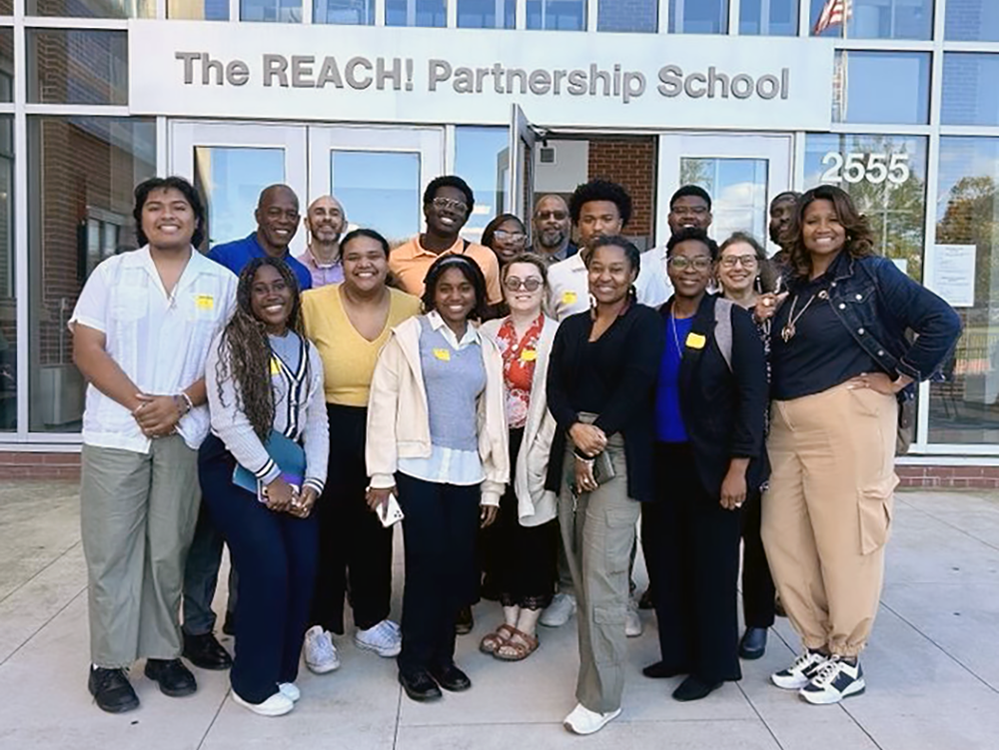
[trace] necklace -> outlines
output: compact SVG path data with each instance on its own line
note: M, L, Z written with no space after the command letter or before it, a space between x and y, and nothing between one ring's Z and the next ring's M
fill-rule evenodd
M673 337L677 352L681 359L683 355L683 350L681 349L677 331L676 320L675 315L671 313L670 316L671 330Z
M781 337L786 344L796 335L796 324L815 299L827 299L828 295L825 289L811 295L811 296L796 316L795 313L795 308L798 298L796 294L792 301L787 322L781 332Z

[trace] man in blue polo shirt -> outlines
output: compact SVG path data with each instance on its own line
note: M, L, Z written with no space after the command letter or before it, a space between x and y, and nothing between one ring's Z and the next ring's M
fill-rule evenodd
M307 267L289 253L289 244L295 235L300 223L299 202L295 193L288 185L276 184L264 189L260 194L255 214L258 229L245 238L215 246L208 254L209 258L228 268L238 276L247 263L255 258L268 256L284 260L295 274L302 291L312 288L311 275Z

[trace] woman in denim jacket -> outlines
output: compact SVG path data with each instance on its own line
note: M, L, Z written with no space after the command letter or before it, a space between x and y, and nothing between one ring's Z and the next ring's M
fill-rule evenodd
M771 328L772 408L768 448L772 469L770 486L763 499L762 537L781 601L805 648L791 666L771 676L778 688L795 689L811 704L829 704L862 692L866 686L858 658L869 637L877 609L883 579L884 547L889 535L895 486L894 455L899 399L909 397L915 383L930 376L949 353L960 333L960 319L946 302L901 272L890 260L875 255L868 223L841 188L823 185L806 192L799 201L786 237L790 261L789 293L774 315ZM757 306L758 316L775 307L773 295L765 295ZM918 335L911 346L904 335L908 328Z

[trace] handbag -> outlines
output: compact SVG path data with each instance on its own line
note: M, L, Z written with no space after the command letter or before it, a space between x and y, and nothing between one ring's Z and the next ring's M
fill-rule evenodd
M273 429L264 445L270 457L277 465L280 471L280 478L297 490L301 490L306 470L306 459L304 450L300 444ZM255 474L238 463L234 470L232 480L234 485L254 494L263 502L262 484Z
M599 487L617 476L610 456L606 450L604 450L596 456L592 458L586 458L574 452L574 456L581 459L592 463L592 471L594 479ZM575 472L574 467L567 474L566 481L568 486L572 487L575 494L581 494L575 486Z

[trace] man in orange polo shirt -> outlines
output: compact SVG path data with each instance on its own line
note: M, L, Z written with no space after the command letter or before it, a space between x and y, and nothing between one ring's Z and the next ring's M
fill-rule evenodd
M486 279L488 303L494 306L502 301L498 264L495 254L487 247L461 239L459 233L470 215L474 206L473 191L461 177L447 175L432 180L424 193L423 209L427 230L394 249L389 257L389 267L406 292L418 296L423 295L425 275L430 266L441 254L466 254L478 263Z

